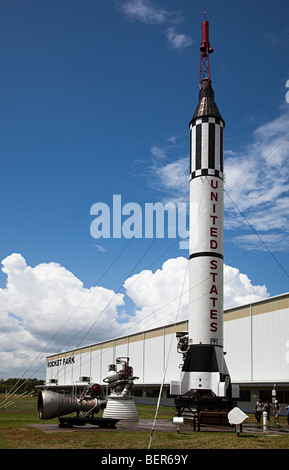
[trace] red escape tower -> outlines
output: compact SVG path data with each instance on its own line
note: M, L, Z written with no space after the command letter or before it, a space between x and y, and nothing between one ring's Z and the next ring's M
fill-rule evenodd
M201 53L200 58L200 64L199 85L201 89L201 84L203 80L207 79L207 86L210 85L210 70L209 55L215 50L210 46L209 37L209 23L206 19L206 11L204 14L204 20L202 23L202 41L200 49Z

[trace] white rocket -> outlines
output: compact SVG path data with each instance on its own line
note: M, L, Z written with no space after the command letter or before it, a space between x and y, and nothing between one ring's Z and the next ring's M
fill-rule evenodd
M205 19L202 24L202 41L201 50L199 103L189 125L190 131L190 236L189 259L189 287L190 291L189 314L189 328L188 335L178 334L184 354L184 360L180 380L171 383L171 394L188 397L227 398L232 399L232 387L227 367L224 359L223 344L223 132L225 123L216 105L210 77L209 54L213 52L209 42L209 24Z

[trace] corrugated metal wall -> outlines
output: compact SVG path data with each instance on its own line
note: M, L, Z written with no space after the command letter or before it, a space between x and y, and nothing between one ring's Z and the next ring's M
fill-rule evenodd
M262 383L283 382L289 382L289 297L287 293L286 294L238 309L232 309L226 312L224 326L224 349L228 352L226 358L232 380L238 382L258 382Z
M285 295L226 311L224 317L224 351L227 353L225 357L233 383L241 383L259 382L263 383L280 382L289 382L289 293ZM47 381L58 379L58 385L75 385L79 383L80 377L87 376L93 381L101 383L105 377L108 369L108 365L115 362L116 357L122 356L130 358L130 363L134 370L134 374L139 377L138 385L160 384L168 360L168 367L165 378L165 383L178 379L180 372L179 366L182 361L181 355L177 353L176 331L187 331L187 322L183 322L173 326L167 326L90 346L47 358Z
M47 358L47 370L46 381L57 380L59 385L71 385L79 383L80 377L87 376L93 381L101 383L107 374L109 364L115 363L117 357L130 357L130 364L134 369L134 374L139 377L137 384L159 384L164 373L165 367L167 366L166 380L167 384L179 374L179 365L181 362L181 355L177 353L176 331L187 331L187 322L183 322L173 326L170 325L145 332L94 345L60 354L51 356Z

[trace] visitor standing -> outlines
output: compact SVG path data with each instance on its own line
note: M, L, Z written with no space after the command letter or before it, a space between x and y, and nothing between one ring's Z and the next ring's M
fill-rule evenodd
M260 397L258 399L255 406L253 410L255 413L255 417L257 421L257 424L260 425L262 412L263 408L263 404Z

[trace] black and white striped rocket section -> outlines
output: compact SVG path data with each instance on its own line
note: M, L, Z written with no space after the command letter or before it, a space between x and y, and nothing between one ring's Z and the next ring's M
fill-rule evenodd
M201 116L194 119L190 122L191 155L190 188L190 241L189 256L190 302L189 325L189 345L203 344L218 346L223 346L223 134L224 122L220 117Z
M224 121L217 117L212 117L204 116L191 121L190 126L190 140L191 156L190 169L191 179L192 179L198 176L216 176L223 179L223 135Z

